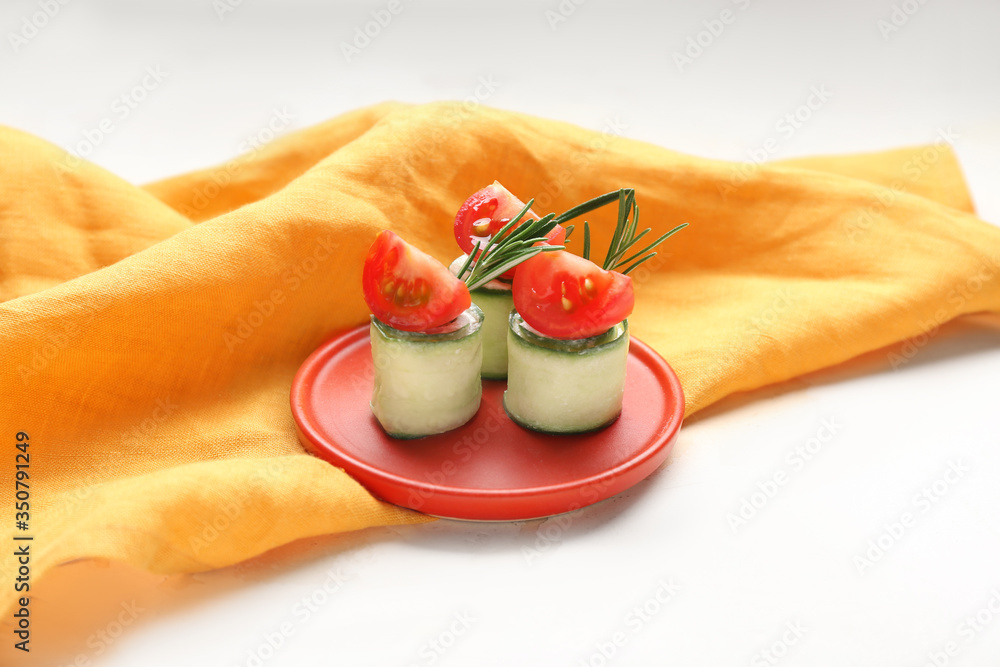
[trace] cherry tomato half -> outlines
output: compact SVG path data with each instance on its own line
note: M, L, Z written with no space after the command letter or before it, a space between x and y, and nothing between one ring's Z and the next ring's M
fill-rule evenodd
M519 265L513 281L512 293L515 308L527 323L542 334L559 339L572 339L585 338L601 334L630 315L634 305L633 281L627 276L614 271L607 271L590 261L564 251L553 251L539 254Z
M365 301L375 316L388 325L404 331L423 331L448 323L471 306L471 298L465 283L459 280L439 261L406 242L388 229L380 233L371 247L364 263L362 281Z
M460 248L467 254L472 252L477 241L487 241L522 210L525 204L495 180L494 183L476 192L465 201L457 213L454 224L454 234ZM536 219L540 216L529 210L521 220Z

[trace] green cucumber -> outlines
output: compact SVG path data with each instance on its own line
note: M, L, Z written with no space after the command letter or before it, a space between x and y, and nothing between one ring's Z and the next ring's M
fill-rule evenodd
M499 380L506 379L508 362L507 339L508 319L513 307L511 283L507 281L496 279L481 287L470 292L472 300L484 313L484 321L482 326L483 346L483 358L481 374L484 379ZM466 254L455 259L449 267L453 274L457 274L467 258Z
M558 340L541 335L529 329L516 310L509 317L508 338L508 385L504 397L504 407L511 418L525 428L550 433L578 433L600 429L616 420L622 408L629 343L627 319L597 337L573 340Z
M473 305L452 323L428 332L408 332L397 330L372 317L370 333L374 373L374 387L370 406L373 413L386 432L393 437L407 439L445 432L463 425L475 415L480 405L482 386L479 371L482 359L482 334L483 312Z
M483 343L483 358L481 372L482 377L486 379L499 380L506 379L508 370L508 354L507 335L509 314L513 309L512 293L509 285L493 286L494 281L471 292L472 301L485 313L482 329Z

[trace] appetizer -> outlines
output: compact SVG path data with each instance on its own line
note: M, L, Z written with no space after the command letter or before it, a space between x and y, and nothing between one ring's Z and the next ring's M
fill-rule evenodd
M454 236L464 254L455 259L450 266L452 273L457 274L477 245L486 244L517 215L523 211L522 222L536 220L540 217L499 182L495 181L469 197L458 210L454 223ZM518 267L514 267L494 279L471 291L471 300L483 311L485 318L482 328L483 346L483 360L481 374L484 379L502 380L507 378L507 332L509 315L513 308L512 283ZM617 191L593 200L552 218L557 223L538 244L560 246L565 243L573 229L572 225L564 227L562 223L612 201L610 195L617 201Z
M518 224L530 208L530 202L487 242L477 244L455 276L444 265L386 229L378 235L365 260L362 279L364 299L372 313L370 331L375 379L370 409L387 434L399 438L415 438L451 430L469 421L480 405L483 311L471 302L470 291L483 286L521 262L543 252L560 250L563 246L536 246L555 225L552 215Z
M512 298L515 308L508 319L508 386L504 396L504 406L511 419L528 429L552 433L577 433L603 428L617 419L622 410L629 342L628 319L634 304L633 284L627 274L656 254L651 250L687 225L679 225L639 251L635 246L650 230L636 234L639 212L632 189L624 189L604 196L616 195L619 202L618 221L602 267L590 261L590 229L585 222L583 258L561 251L536 255L519 266L512 284Z
M454 234L457 242L464 254L455 259L450 268L456 274L465 263L477 244L488 243L495 234L526 208L524 203L498 182L494 182L469 197L458 210L454 223ZM485 318L482 330L483 342L483 359L481 373L483 378L495 380L505 379L507 375L507 320L513 305L511 294L511 281L516 269L512 269L471 292L472 301L483 311ZM565 228L556 225L548 235L552 245L560 245L565 239ZM536 220L540 217L529 207L522 217L523 221Z

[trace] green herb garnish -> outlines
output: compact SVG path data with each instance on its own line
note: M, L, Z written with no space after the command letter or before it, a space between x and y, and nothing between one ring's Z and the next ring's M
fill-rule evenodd
M639 208L635 200L635 191L631 188L624 188L610 192L583 203L556 217L557 222L567 220L615 201L618 201L618 218L612 239L605 257L602 268L606 270L617 270L623 266L619 273L627 274L658 253L651 251L674 234L686 227L688 223L678 225L648 245L626 256L652 229L647 228L637 234L639 215ZM584 222L583 258L590 259L591 239L589 223Z
M477 242L457 275L472 290L482 286L526 260L542 252L561 250L566 246L534 245L546 239L546 235L557 225L614 202L618 201L618 218L612 240L603 264L604 270L619 270L623 274L627 274L657 254L653 249L689 224L682 223L643 248L626 256L652 229L647 228L637 234L639 208L635 200L635 191L631 188L623 188L591 199L557 215L551 213L517 227L518 222L527 214L535 200L530 200L519 213L485 243ZM591 238L589 223L584 221L583 257L590 260ZM574 225L567 225L566 238L574 231Z
M584 202L556 216L555 221L560 224L591 211L613 202L618 201L620 191L613 191Z
M557 246L547 245L536 246L533 244L546 240L546 236L558 223L555 215L550 213L537 220L531 220L518 227L517 223L527 214L533 203L532 198L522 210L484 244L477 242L456 277L464 281L470 291L482 286L526 260L542 252L548 252L565 249L562 245Z

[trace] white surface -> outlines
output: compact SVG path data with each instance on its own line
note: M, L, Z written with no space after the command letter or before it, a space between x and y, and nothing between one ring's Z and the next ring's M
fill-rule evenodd
M237 569L197 576L220 592L166 613L153 609L100 656L83 650L94 665L240 666L286 621L293 632L263 665L649 665L922 665L952 640L960 651L948 665L996 665L1000 655L1000 612L978 632L965 625L1000 589L1000 460L995 379L1000 375L1000 326L994 318L945 329L896 372L883 352L849 368L823 373L711 409L684 428L671 463L627 494L567 517L541 522L490 525L455 523L378 530L320 543L308 558L245 582ZM295 128L383 99L423 101L472 96L482 76L499 82L487 104L566 120L597 129L617 122L628 136L707 156L741 160L773 136L779 147L772 157L875 149L932 141L939 129L951 127L982 218L1000 221L1000 80L1000 3L927 0L899 31L884 40L876 23L893 13L893 1L804 3L787 0L693 3L587 1L552 32L544 14L560 2L403 2L403 10L350 64L338 46L388 1L332 8L320 3L246 0L220 22L210 0L153 3L73 0L15 54L6 35L38 8L29 0L5 0L0 11L0 120L70 148L112 111L114 100L140 82L146 67L160 66L168 75L107 137L90 157L128 180L142 182L229 159L283 107L293 114ZM681 73L671 55L727 7L736 19ZM735 534L726 519L761 484L781 471L788 482ZM914 519L881 559L861 574L854 559L907 511ZM813 87L825 86L832 96L789 139L775 124L807 100ZM295 604L321 587L332 567L348 578L307 620ZM926 512L914 496L946 475L951 461L970 467ZM821 434L823 420L836 420L836 434L801 468L787 454ZM759 653L784 637L791 643L784 658L770 660ZM617 634L626 641L609 660L598 651ZM642 620L633 609L645 604L655 613ZM439 655L428 642L455 643ZM660 588L660 581L679 583L676 594ZM801 623L801 637L786 630L787 623ZM471 616L467 630L455 614Z

